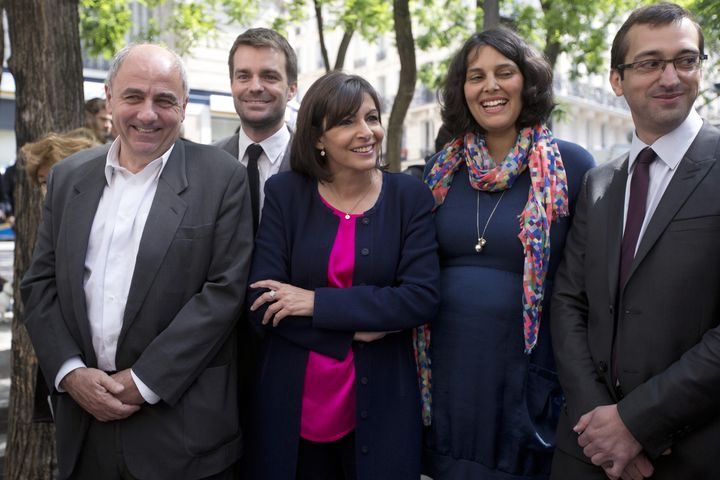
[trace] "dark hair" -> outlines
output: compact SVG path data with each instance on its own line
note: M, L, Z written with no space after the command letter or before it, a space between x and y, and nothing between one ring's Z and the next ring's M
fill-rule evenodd
M670 3L660 3L646 6L633 11L615 35L611 49L611 69L617 70L618 65L625 63L625 58L627 54L629 46L626 38L629 31L634 25L642 24L656 27L666 25L672 23L680 23L683 19L688 18L697 29L699 37L699 50L701 55L704 54L704 37L701 28L689 11L678 5ZM621 80L623 77L623 72L619 71Z
M334 71L321 77L312 84L302 100L297 117L296 128L291 147L291 165L292 169L318 181L332 181L332 175L328 168L326 157L321 156L316 144L324 132L338 125L346 118L354 115L362 105L364 94L370 95L380 116L381 110L381 103L375 90L363 77Z
M86 101L84 105L84 127L93 132L96 139L99 142L105 143L107 140L107 134L98 127L96 117L102 110L106 110L107 107L105 99L99 98L96 97Z
M553 80L553 72L548 62L533 49L517 34L507 28L500 27L473 34L465 43L452 60L442 89L441 114L443 122L454 138L468 132L485 133L482 128L473 117L468 107L464 92L464 88L468 66L468 57L483 46L490 46L515 63L523 76L522 109L516 123L517 128L522 128L546 121L555 106L552 86Z
M297 59L295 51L290 45L284 36L273 30L265 28L253 28L245 31L236 38L230 50L228 59L229 73L231 79L233 78L234 68L234 55L236 51L241 45L250 46L256 48L273 48L283 53L285 58L285 67L288 84L293 84L297 82Z
M435 138L434 144L435 152L436 153L443 149L447 143L453 140L453 137L448 129L446 125L442 124L439 129Z
M96 97L86 101L84 105L84 111L88 114L93 116L97 114L102 110L106 108L106 102L104 99Z

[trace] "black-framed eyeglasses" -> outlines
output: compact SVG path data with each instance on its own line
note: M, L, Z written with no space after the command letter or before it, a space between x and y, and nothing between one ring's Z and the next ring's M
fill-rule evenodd
M706 54L685 54L672 59L648 59L626 64L620 64L615 67L620 73L621 79L623 78L623 74L626 69L631 69L640 74L650 74L664 71L668 63L672 63L677 72L688 73L694 72L700 68L703 60L708 58Z

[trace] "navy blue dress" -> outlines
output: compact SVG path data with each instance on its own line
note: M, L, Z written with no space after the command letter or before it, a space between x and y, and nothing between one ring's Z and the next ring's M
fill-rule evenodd
M551 256L538 342L531 356L524 354L522 303L523 248L518 238L519 228L518 217L527 202L530 185L529 171L525 171L503 197L489 223L485 235L487 243L482 253L476 253L474 247L478 239L476 224L478 216L480 233L502 192L479 192L479 216L476 206L478 192L469 185L467 166L463 165L454 177L446 199L435 215L441 263L441 312L432 324L433 418L425 439L425 469L435 480L460 479L545 479L549 476L557 419L563 400L555 369L550 339L549 318L552 279L559 263L572 216L565 217L551 224ZM584 173L594 165L591 154L575 144L557 141L567 173L571 216Z

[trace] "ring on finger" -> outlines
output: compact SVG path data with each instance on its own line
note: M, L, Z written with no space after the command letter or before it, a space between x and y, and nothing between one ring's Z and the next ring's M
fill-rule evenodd
M276 290L270 290L269 294L271 299L271 300L275 300L276 296Z

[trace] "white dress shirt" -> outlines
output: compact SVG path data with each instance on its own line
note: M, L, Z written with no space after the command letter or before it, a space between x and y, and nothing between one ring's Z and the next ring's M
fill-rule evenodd
M142 170L134 174L119 164L119 141L115 140L108 153L105 169L106 184L97 208L91 229L85 261L84 289L93 346L98 362L98 368L105 371L117 370L115 361L117 345L141 239L145 225L157 188L160 175L172 151L173 146L161 156L150 163ZM78 356L65 362L56 377L55 384L59 391L59 382L72 370L86 366ZM156 403L160 399L131 371L132 378L144 399L149 403Z
M283 124L281 128L271 136L259 143L263 150L263 152L258 159L259 185L259 211L261 216L264 201L264 185L267 179L279 172L283 158L291 138L287 125ZM239 132L239 157L242 164L247 167L248 162L247 147L255 142L249 138L241 128Z
M658 157L649 167L649 183L646 204L646 212L636 246L636 252L647 227L667 187L676 171L679 164L702 127L703 121L695 110L691 109L689 114L681 125L671 132L659 138L650 146ZM629 154L628 175L625 192L623 227L623 233L627 215L631 182L635 164L638 155L647 145L638 138L634 132Z

